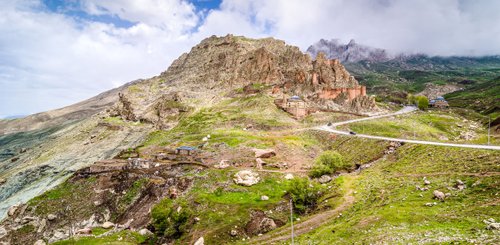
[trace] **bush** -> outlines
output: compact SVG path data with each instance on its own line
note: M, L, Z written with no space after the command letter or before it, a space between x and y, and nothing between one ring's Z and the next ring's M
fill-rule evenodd
M338 152L332 151L324 151L316 160L314 164L310 173L311 177L319 177L326 174L332 174L337 171L345 169L346 170L350 168L350 164L344 162L342 156Z
M306 178L295 178L290 181L288 186L287 191L291 196L294 208L298 213L304 213L308 210L313 209L316 207L318 199L320 198L322 194L323 188L320 184L313 182Z
M428 108L429 106L429 101L427 97L425 96L417 96L417 99L418 107L420 110L424 110Z
M166 198L156 205L152 209L151 213L153 221L152 223L156 234L163 237L176 239L181 237L188 229L191 223L189 221L192 215L191 210L184 204L175 205L171 199Z

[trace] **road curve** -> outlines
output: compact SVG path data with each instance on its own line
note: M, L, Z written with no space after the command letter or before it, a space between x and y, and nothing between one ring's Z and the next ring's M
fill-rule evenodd
M332 133L344 135L355 137L366 138L380 140L401 142L418 144L431 145L453 147L472 148L477 149L500 150L500 146L490 145L464 144L446 143L429 141L415 140L377 136L361 134L357 134L353 135L348 132L335 129L336 126L338 126L361 121L370 120L386 117L399 115L411 112L417 109L414 107L406 107L401 110L395 113L363 118L334 123L330 126L324 125L313 128L313 129L322 131L326 131Z

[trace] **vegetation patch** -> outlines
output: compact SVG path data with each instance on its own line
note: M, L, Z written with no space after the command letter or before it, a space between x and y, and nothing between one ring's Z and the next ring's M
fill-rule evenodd
M293 178L288 184L287 191L292 199L294 210L300 214L303 214L316 208L318 199L323 195L324 189L321 185L306 178Z
M141 244L146 242L147 238L143 236L136 232L125 230L108 236L100 237L85 237L73 238L68 240L60 241L51 244L58 245L90 245L113 244L130 245Z
M343 170L349 170L352 166L352 165L344 161L342 156L338 152L332 151L324 151L316 160L314 164L310 173L311 177L319 178L323 175L330 175L336 172Z
M166 198L161 201L156 205L153 208L151 212L151 216L153 220L152 225L156 234L161 237L172 239L177 239L181 237L185 232L187 232L192 223L191 220L192 212L186 204L181 202L174 203L171 199Z

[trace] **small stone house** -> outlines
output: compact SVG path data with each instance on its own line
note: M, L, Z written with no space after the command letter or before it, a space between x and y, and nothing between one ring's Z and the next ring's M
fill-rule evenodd
M436 99L432 100L429 101L429 105L432 107L441 108L445 108L449 107L448 102L442 97L437 97Z
M196 150L196 148L195 147L185 146L180 146L182 147L178 147L175 152L178 155L182 155L189 156L193 154Z

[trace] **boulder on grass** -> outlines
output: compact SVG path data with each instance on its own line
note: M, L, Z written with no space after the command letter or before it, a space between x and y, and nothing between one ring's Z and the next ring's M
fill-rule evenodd
M242 170L235 174L233 179L236 184L246 186L251 186L257 184L260 180L260 178L258 174L252 171L248 170Z
M440 191L436 190L433 193L435 199L437 199L441 201L444 201L445 197L446 197L444 193Z
M275 151L272 149L254 149L255 154L255 158L268 158L272 157L276 155Z
M115 225L114 223L107 221L108 222L104 222L101 226L102 228L107 229L114 227Z

